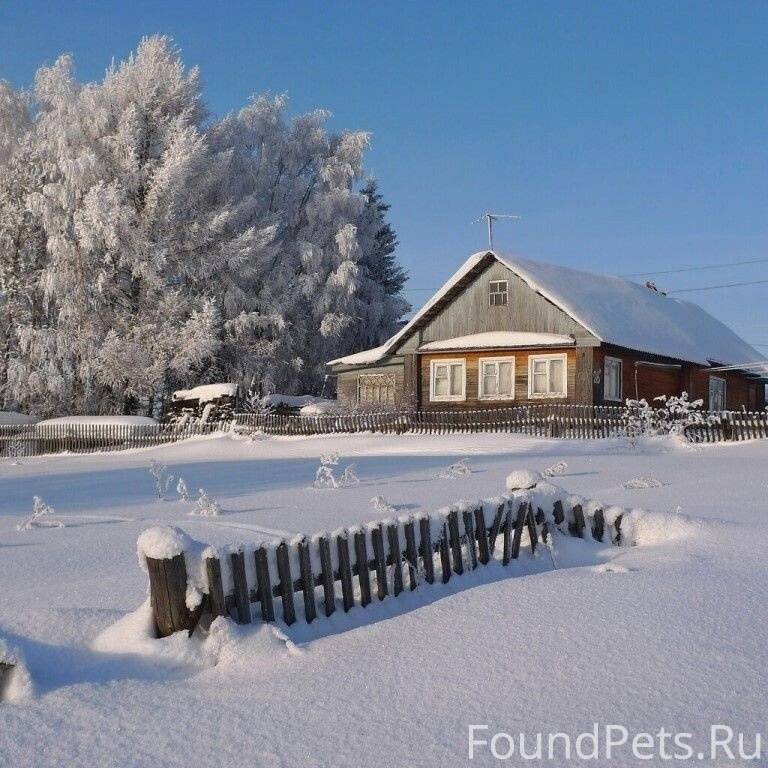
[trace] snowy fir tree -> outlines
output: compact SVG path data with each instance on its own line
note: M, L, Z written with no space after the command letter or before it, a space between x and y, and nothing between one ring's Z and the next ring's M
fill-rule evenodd
M319 392L327 360L384 341L408 307L400 294L406 276L395 258L396 236L386 220L388 207L371 179L361 187L369 135L359 131L331 134L327 128L329 113L321 109L291 118L284 96L257 96L237 112L212 120L202 99L198 70L186 68L168 37L145 38L130 58L109 68L98 83L79 83L69 55L38 71L31 93L21 93L0 82L0 408L20 408L45 415L61 412L155 412L173 389L216 380L253 383L259 392Z

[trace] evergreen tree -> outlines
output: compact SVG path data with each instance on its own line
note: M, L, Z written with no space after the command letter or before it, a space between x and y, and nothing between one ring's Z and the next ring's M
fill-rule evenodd
M378 190L377 180L369 178L361 192L366 199L362 217L363 225L370 227L373 231L372 247L367 255L366 266L371 279L381 284L390 296L399 296L408 278L407 273L394 255L399 241L391 225L386 220L386 215L391 206L383 201L383 197Z

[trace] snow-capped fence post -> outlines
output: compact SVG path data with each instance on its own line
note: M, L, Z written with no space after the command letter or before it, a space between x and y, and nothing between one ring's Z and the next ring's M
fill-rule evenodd
M187 583L187 572L184 556L182 552L170 558L158 559L145 556L150 586L150 598L158 637L166 637L180 630L191 630L194 626L193 614L187 607L186 601Z

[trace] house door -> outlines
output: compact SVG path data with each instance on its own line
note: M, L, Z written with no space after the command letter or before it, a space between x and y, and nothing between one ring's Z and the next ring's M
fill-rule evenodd
M709 411L722 411L726 410L726 380L720 377L710 376L709 383Z

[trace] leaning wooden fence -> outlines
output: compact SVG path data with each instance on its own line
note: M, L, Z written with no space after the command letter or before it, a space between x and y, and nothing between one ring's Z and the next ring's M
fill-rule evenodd
M396 411L324 414L303 416L266 413L237 413L231 420L211 423L161 424L156 425L104 424L0 425L0 457L20 457L56 453L82 453L123 450L156 446L198 436L230 431L286 436L300 436L365 432L392 434L442 434L495 432L568 439L605 439L622 433L628 425L625 409L618 406L594 406L543 404L477 410L445 411ZM744 440L768 437L768 412L703 413L703 423L686 427L685 436L692 442L718 442L726 440Z
M551 538L562 534L620 544L622 539L622 513L607 517L599 504L578 501L550 485L542 495L533 488L489 501L461 505L437 514L412 516L276 543L241 546L223 552L199 545L163 558L145 556L149 577L151 601L158 636L163 637L180 630L192 631L202 619L207 624L217 616L229 616L242 625L253 622L252 605L258 603L260 620L268 623L280 618L289 626L299 619L310 623L318 617L318 609L328 617L340 607L346 612L358 605L364 608L374 602L392 598L439 581L443 583L497 561L504 567L520 557L523 548L531 555ZM197 594L197 607L189 608L189 594ZM150 536L162 535L163 529L153 529Z

